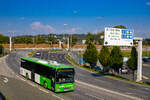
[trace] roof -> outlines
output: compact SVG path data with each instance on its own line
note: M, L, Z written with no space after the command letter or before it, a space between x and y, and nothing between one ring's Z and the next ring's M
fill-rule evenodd
M39 64L52 68L56 69L69 68L75 68L73 66L62 64L55 62L57 61L45 60L37 58L25 57L23 57L20 59L28 61Z

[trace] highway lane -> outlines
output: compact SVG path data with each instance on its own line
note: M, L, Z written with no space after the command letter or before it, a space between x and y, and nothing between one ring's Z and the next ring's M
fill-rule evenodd
M91 84L101 87L103 87L110 90L117 91L119 93L126 94L126 95L130 94L130 95L149 100L150 98L150 94L149 96L150 90L150 88L148 87L134 84L125 82L118 80L114 79L99 75L100 74L91 73L79 68L80 67L75 66L76 72L76 80L78 80ZM48 53L45 51L43 51L43 56L44 56L47 58L63 63L67 64L69 63L65 60L65 54L63 53L50 53L49 56L52 56L52 59L51 57L47 57L46 56L48 56Z
M143 98L149 100L149 98L150 98L148 94L150 93L149 88L145 87L145 89L143 88L142 87L143 91L140 89L139 93L136 93L136 92L140 86L136 85L130 84L131 86L129 87L128 84L124 86L124 85L121 84L124 82L120 81L117 83L116 84L116 80L114 80L101 76L95 75L94 73L90 73L77 67L75 67L76 69L76 80L77 80L97 86L102 87L103 87L107 90L114 90L112 91L106 91L103 89L99 89L87 86L87 85L79 83L76 82L76 88L74 92L64 93L59 94L57 95L67 100L73 99L75 100L79 99L83 100L87 99L88 100L99 100L97 99L104 100L123 100L131 99L133 98L129 98L133 96L140 98ZM19 52L10 54L8 57L8 59L6 60L11 68L16 72L18 73L19 63L19 57L24 55L23 52L21 54L19 50ZM43 56L46 60L47 59L55 60L61 63L70 64L64 58L65 54L63 53L57 53L49 54L49 58L46 50L43 52ZM120 91L121 93L122 94L131 95L130 97L122 96L124 95L119 95ZM133 92L130 92L130 87L132 91ZM129 88L129 89L126 90L125 88ZM138 94L142 92L142 93L143 94ZM117 93L114 92L117 91ZM16 68L13 68L14 67ZM134 87L136 88L133 88ZM144 91L146 92L143 92ZM147 94L144 94L145 93Z

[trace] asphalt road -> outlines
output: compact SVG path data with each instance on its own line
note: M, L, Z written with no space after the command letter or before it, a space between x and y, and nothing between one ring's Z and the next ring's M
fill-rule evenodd
M119 80L112 79L104 76L101 76L97 74L86 71L77 67L75 67L76 73L75 80L76 78L76 87L74 92L61 93L57 94L57 96L65 100L86 100L131 100L140 99L149 100L150 98L150 88L145 86L138 85L124 82ZM13 69L14 72L19 73L20 61L19 59L20 57L25 55L27 53L24 51L18 51L11 54L7 57L6 61L11 69ZM58 61L56 62L67 64L71 64L63 57L65 57L65 53L64 52L58 53L50 53L49 55L47 51L44 51L40 54L42 54L41 58L53 60ZM29 90L30 92L30 89Z

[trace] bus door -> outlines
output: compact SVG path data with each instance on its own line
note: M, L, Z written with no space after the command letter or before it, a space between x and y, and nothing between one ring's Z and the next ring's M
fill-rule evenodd
M55 84L55 79L52 75L51 80L51 88L54 92Z
M32 69L31 74L31 79L33 82L35 77L34 73L35 73L34 69Z
M51 88L54 92L55 88L55 71L54 69L51 73Z

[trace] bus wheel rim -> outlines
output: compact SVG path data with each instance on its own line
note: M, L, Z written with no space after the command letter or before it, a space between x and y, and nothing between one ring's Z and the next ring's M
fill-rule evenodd
M44 85L45 88L47 88L47 82L45 82Z

